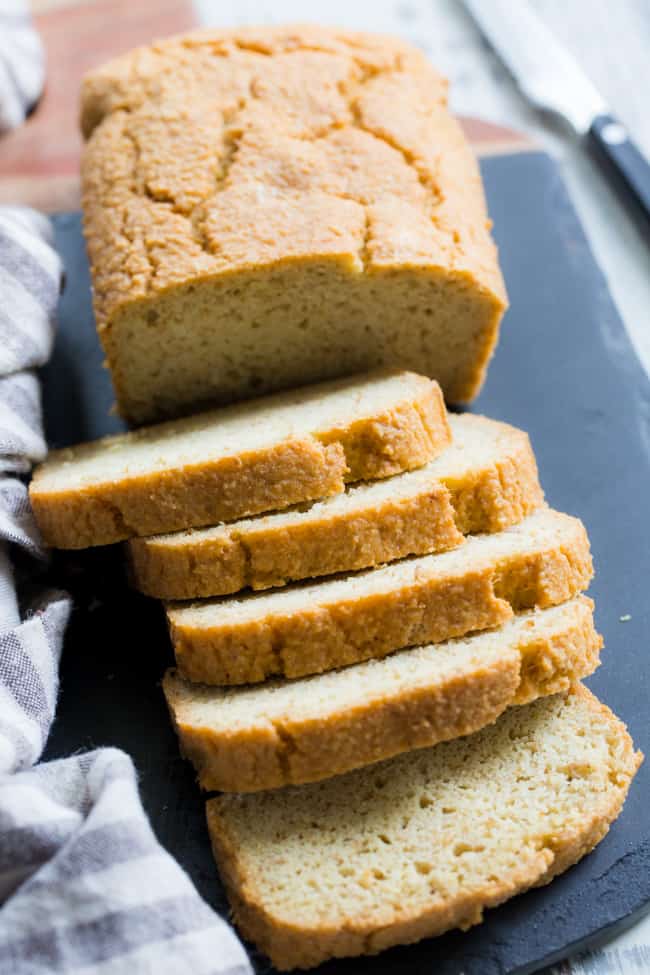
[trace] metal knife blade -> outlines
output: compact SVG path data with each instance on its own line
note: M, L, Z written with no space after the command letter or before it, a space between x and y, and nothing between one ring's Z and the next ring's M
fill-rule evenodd
M498 54L527 98L538 107L562 116L580 135L588 132L594 119L607 113L605 101L571 56L524 0L464 0L465 5L483 34Z

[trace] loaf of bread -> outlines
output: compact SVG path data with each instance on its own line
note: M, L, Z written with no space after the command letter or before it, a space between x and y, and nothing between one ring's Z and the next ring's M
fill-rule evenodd
M523 613L495 630L444 643L415 648L332 672L293 681L276 681L245 688L228 689L189 683L170 670L162 683L183 754L194 763L201 787L210 790L248 792L320 780L411 750L469 734L494 721L507 707L566 690L596 668L602 641L594 627L592 601L580 596L559 606Z
M580 685L574 691L508 710L495 724L471 736L412 753L324 782L251 795L218 797L207 802L207 816L214 851L239 929L281 970L312 967L329 958L373 954L393 945L411 943L453 928L466 929L482 921L483 911L533 886L545 884L584 856L603 838L620 811L642 756L636 752L624 725Z
M127 547L133 581L142 592L164 600L178 600L232 594L248 586L259 589L282 585L289 581L366 568L408 556L448 550L461 543L463 534L498 531L518 522L540 505L543 498L534 457L527 434L508 425L469 414L449 417L453 444L427 466L383 481L362 483L349 488L345 494L337 495L308 507L198 530L130 540Z
M167 615L179 673L191 681L220 685L258 682L275 675L297 677L330 670L371 658L379 658L404 647L442 641L503 624L516 611L559 604L587 588L593 574L587 533L580 520L543 507L515 526L493 535L472 536L452 551L413 558L349 576L255 594L189 603L168 603Z
M383 365L416 369L438 379L449 401L471 401L481 385L506 302L477 164L457 122L448 114L446 84L417 49L396 39L307 26L196 32L123 55L87 77L82 90L82 127L87 140L82 165L84 225L91 265L96 317L122 416L139 423L192 411L200 404L225 402Z
M423 465L444 450L452 439L439 385L414 373L380 372L311 386L54 452L36 469L30 488L30 500L46 544L71 549L112 543L137 535L148 535L230 520L342 492L345 481L385 477Z

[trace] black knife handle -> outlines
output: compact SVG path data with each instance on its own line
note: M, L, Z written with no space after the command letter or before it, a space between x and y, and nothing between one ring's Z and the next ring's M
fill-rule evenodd
M644 212L646 218L650 221L650 163L631 139L625 127L617 118L608 114L603 114L596 117L592 123L589 132L592 141L597 147L600 153L615 170Z

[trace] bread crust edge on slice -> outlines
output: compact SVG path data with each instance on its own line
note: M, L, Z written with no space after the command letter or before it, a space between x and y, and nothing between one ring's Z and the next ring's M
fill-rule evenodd
M251 792L320 780L418 748L423 748L476 731L495 720L510 705L528 703L537 698L567 691L574 682L591 674L598 665L602 640L593 623L593 601L584 595L577 598L571 620L548 633L522 635L518 645L505 646L498 660L478 667L469 675L453 675L439 685L407 687L399 696L375 698L362 705L334 710L325 718L260 720L245 728L219 731L183 719L180 695L171 670L166 674L162 685L183 755L194 763L202 789L235 792Z
M548 844L509 878L447 904L409 915L408 909L395 910L394 920L387 924L384 916L378 924L368 915L347 926L301 927L299 921L289 922L270 913L240 867L236 842L229 834L227 820L220 812L221 803L233 801L233 797L218 797L207 801L206 813L212 848L231 906L233 918L243 935L267 955L278 970L287 971L296 968L311 968L331 958L375 954L392 946L409 944L459 928L464 931L483 921L483 912L533 887L545 885L588 853L602 840L621 810L633 778L643 759L642 752L636 751L625 725L584 687L578 683L569 693L579 695L591 709L599 711L622 746L631 774L626 773L616 792L603 799L599 807L587 814L580 828L550 837Z
M346 468L344 478L346 482L379 479L420 467L441 454L451 443L452 437L442 390L436 381L412 374L420 381L418 393L395 404L389 409L373 417L367 417L317 435L317 439L325 446L340 445L345 456Z
M589 542L583 523L565 515L567 528L563 540L529 552L518 553L444 576L420 578L384 593L370 593L282 615L271 614L236 624L195 625L185 620L185 607L169 604L165 609L179 673L190 681L218 685L255 683L276 675L292 678L323 672L371 658L379 658L407 646L440 642L476 631L500 626L517 611L560 604L587 588L593 574Z
M499 421L500 426L508 429L512 442L507 453L494 464L481 470L478 477L466 479L459 483L446 478L445 483L450 491L456 524L462 535L501 531L521 521L531 512L543 504L544 496L540 483L536 459L528 434L524 431ZM488 418L477 416L476 419L491 422Z
M258 590L284 585L288 582L370 568L406 557L451 549L462 543L463 536L456 527L449 491L441 484L433 482L414 497L386 499L372 509L333 515L324 512L322 520L283 526L279 523L272 523L241 534L236 530L194 545L167 544L164 539L130 539L127 553L136 587L147 595L166 600L182 600L235 594L246 586Z
M40 488L46 472L37 468L29 490L31 504L40 530L47 545L63 549L80 549L119 542L133 536L198 526L211 520L220 521L238 517L242 498L246 498L246 510L253 513L302 500L339 494L344 488L345 456L339 444L323 445L311 437L273 445L265 450L183 467L182 472L171 470L143 474L115 481L56 491Z
M413 388L389 408L312 435L286 439L259 450L169 469L78 487L47 490L47 460L36 469L30 487L30 500L42 535L47 545L68 550L115 543L134 536L151 535L221 522L322 498L342 491L345 481L383 477L420 466L437 456L450 444L451 436L441 389L436 382L414 374Z
M414 688L399 699L388 699L347 712L340 712L327 722L316 719L292 726L291 720L274 722L242 734L217 735L204 728L201 732L179 719L174 707L174 693L167 678L163 684L173 722L178 735L182 753L195 764L202 789L232 792L251 792L320 780L411 750L470 733L495 720L513 698L518 684L518 654L510 651L494 667L478 670L471 684L456 676L438 689Z
M126 545L134 585L145 594L165 600L181 600L232 594L248 586L259 589L341 572L365 569L406 557L449 550L461 543L464 534L500 531L519 522L544 502L535 459L527 434L502 422L497 425L512 439L506 451L492 463L469 470L459 479L434 478L415 495L386 499L371 510L358 509L332 514L325 510L318 519L284 525L279 518L239 532L236 522L229 532L195 541L191 537L183 544L160 537L131 539Z

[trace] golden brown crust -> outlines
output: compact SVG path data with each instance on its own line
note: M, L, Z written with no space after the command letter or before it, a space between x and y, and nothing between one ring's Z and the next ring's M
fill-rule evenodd
M84 225L92 268L96 317L122 412L141 423L169 409L169 389L156 401L140 392L127 362L135 331L144 337L158 316L169 317L159 299L192 288L229 288L237 275L246 294L250 275L310 265L329 278L338 303L367 283L391 289L391 275L416 273L427 287L415 300L421 310L452 293L462 295L474 321L466 348L455 351L444 375L445 392L453 401L466 401L478 392L507 301L489 228L478 167L459 127L446 109L446 86L421 53L398 40L310 27L200 32L143 48L108 64L85 79L82 97L82 127L88 139L82 165ZM225 401L232 392L224 375L216 377L212 390L204 376L198 398ZM367 348L364 362L342 358L339 372L389 361ZM311 380L335 374L331 365L320 367L305 355L302 374ZM289 385L289 374L275 379L271 367L261 379L264 390ZM292 293L287 279L278 290ZM391 343L392 362L400 352Z
M47 488L46 467L37 468L30 486L30 501L45 543L55 548L76 549L115 543L137 534L146 535L240 517L241 509L254 513L306 499L330 495L342 491L345 471L345 455L338 444L323 446L313 438L292 442L286 441L256 453L216 459L203 464L149 473L116 481L58 491Z
M568 692L575 683L592 674L599 664L599 654L604 641L595 628L593 617L593 600L581 595L576 601L577 610L569 623L560 632L547 634L538 638L531 635L520 648L521 656L518 686L512 704L524 705L542 696Z
M268 613L238 621L215 614L213 622L196 621L183 604L168 604L167 617L180 675L192 681L216 685L254 683L275 675L293 678L322 672L372 658L379 658L402 647L442 641L480 630L499 626L517 610L558 605L587 588L593 573L589 542L584 526L576 519L567 519L563 538L546 541L535 548L453 568L448 574L422 572L387 591L356 593L282 613Z
M469 567L460 578L435 578L397 588L390 592L342 600L325 607L306 607L301 611L281 616L253 619L237 624L193 625L181 617L182 610L171 604L167 607L167 617L178 670L184 678L201 683L221 685L255 683L275 675L293 678L343 667L365 659L380 658L402 647L446 640L472 631L497 627L512 616L512 609L508 601L495 595L491 568L477 570Z
M254 33L265 46L264 58L251 45L252 31L198 32L132 52L87 76L82 93L83 128L89 140L83 164L85 225L94 273L98 322L103 325L120 304L166 289L182 280L232 273L236 266L262 265L288 256L290 232L282 235L282 250L275 255L263 233L255 234L244 248L215 215L231 202L240 208L250 181L262 180L285 196L291 207L273 207L284 223L302 218L309 203L326 208L341 204L341 225L349 224L353 257L366 248L371 268L383 269L413 262L444 261L451 270L476 275L479 285L505 298L486 224L485 206L478 169L459 127L446 112L446 85L420 53L396 39L310 28L258 28ZM291 257L328 252L331 221L324 220L319 241L300 241L309 251L295 248ZM348 186L348 154L369 156L360 187ZM395 204L401 200L415 210L408 216L409 246L389 229L394 220L403 221ZM321 154L300 160L300 172L283 140L298 138ZM369 165L375 152L378 164L391 160L390 184ZM208 239L221 245L206 250L191 222L199 218ZM341 254L340 226L330 239ZM115 260L107 264L104 247L110 242ZM123 243L122 260L118 260L114 232ZM296 193L306 194L298 207Z
M544 497L540 484L536 460L528 435L515 427L510 427L510 439L507 452L492 465L478 470L474 476L469 473L459 483L448 479L444 482L450 491L457 527L464 535L500 531L520 522L529 514L543 503Z
M53 547L73 549L114 543L136 535L150 535L223 521L333 495L343 490L344 482L370 476L379 478L421 465L441 453L451 440L442 393L436 383L417 378L409 401L405 390L405 400L367 417L351 419L349 424L314 432L311 436L287 437L260 449L229 456L215 456L191 465L170 457L165 469L153 469L145 473L59 490L48 485L48 470L69 456L73 464L75 448L52 452L48 460L37 468L30 486L30 500L45 542ZM107 448L113 449L117 440L107 437Z
M293 55L307 51L344 58L352 57L369 76L400 67L404 71L427 70L431 87L427 94L434 103L446 103L447 82L434 69L418 49L396 37L367 32L352 32L306 24L224 29L201 29L163 39L128 52L95 69L84 78L81 95L81 129L86 139L105 117L118 110L132 111L154 97L182 93L185 85L192 83L205 98L210 87L230 73L230 68L222 62L231 58L245 72L263 56ZM175 78L168 77L173 70Z
M537 606L542 608L563 603L587 587L593 576L593 567L588 536L583 524L577 519L572 519L572 529L556 546L547 548L539 552L531 552L503 560L496 566L492 581L495 595L508 601L515 610Z
M411 750L466 735L494 721L506 707L568 690L572 684L592 673L597 668L602 639L593 626L593 602L583 596L576 600L573 615L546 632L524 632L518 640L504 645L499 658L473 668L470 674L452 674L449 678L386 693L382 700L374 695L362 705L337 710L335 702L320 715L307 719L286 715L272 720L252 714L249 725L230 729L212 728L205 722L193 721L183 698L188 690L178 683L173 672L168 672L162 684L183 754L194 763L202 789L244 793L316 781Z
M237 524L211 535L188 536L182 543L174 537L132 539L127 546L135 586L148 595L165 600L180 600L232 594L245 587L264 589L291 581L372 567L408 556L445 551L460 544L463 534L499 531L519 522L543 502L535 459L528 437L514 428L500 425L509 435L501 456L491 463L464 470L461 477L434 477L415 495L388 498L371 508L341 510L320 509L317 516L287 524L280 519L268 519L241 527Z
M254 792L286 785L317 781L411 750L470 733L493 721L511 702L518 683L519 659L512 651L491 667L475 671L471 683L456 675L440 686L413 688L398 697L389 696L354 710L296 722L289 718L223 734L185 722L179 717L176 686L171 675L166 675L163 686L182 752L195 766L202 789L232 792Z
M451 433L445 404L440 387L436 382L426 382L421 377L418 392L374 417L367 417L318 434L318 441L326 447L342 448L346 461L345 481L350 482L383 478L420 467L440 454L451 442Z
M208 800L206 812L212 847L231 905L234 919L244 936L253 941L272 961L279 970L313 967L330 958L373 954L395 945L412 943L457 928L465 930L482 921L484 911L532 887L545 884L586 855L606 834L611 824L619 815L631 782L643 758L640 752L635 753L633 743L623 723L582 686L577 684L570 693L579 696L589 708L600 712L609 729L617 770L616 788L608 790L587 812L579 827L548 836L539 850L522 852L519 868L506 877L494 878L482 890L468 894L461 889L450 900L413 912L408 904L394 905L384 904L380 918L367 913L335 926L323 921L318 927L301 925L299 918L289 921L285 915L277 916L247 876L236 837L230 833L227 811L229 798Z
M128 546L128 555L132 568L134 584L144 593L164 600L179 600L231 594L249 586L255 589L265 589L292 581L370 567L411 555L450 549L461 543L463 537L456 528L449 493L443 485L433 482L427 490L408 498L390 497L374 508L333 514L324 511L321 519L285 526L277 522L265 523L243 533L225 530L193 544L191 535L187 545L180 545L163 537L159 539L133 539Z

